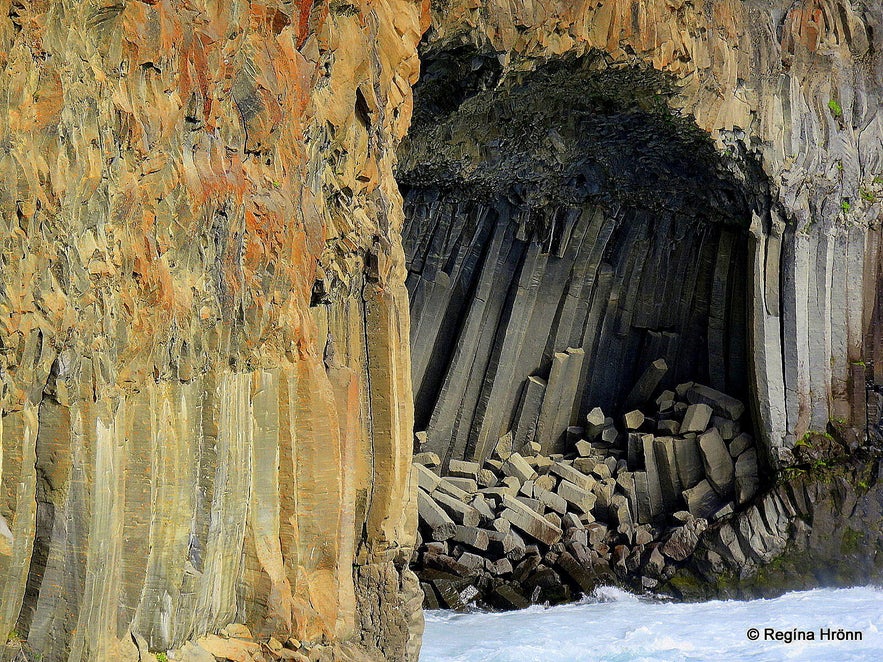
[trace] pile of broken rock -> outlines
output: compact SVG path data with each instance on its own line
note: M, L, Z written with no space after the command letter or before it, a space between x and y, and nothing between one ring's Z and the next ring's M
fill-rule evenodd
M412 566L421 579L427 608L465 609L471 604L484 607L521 608L533 603L561 603L604 584L621 584L637 590L651 590L673 575L677 567L690 557L709 521L723 519L753 498L759 486L757 452L752 436L740 429L745 406L737 399L705 386L688 382L658 395L652 415L637 409L622 415L621 426L596 407L587 415L585 427L568 428L569 453L545 455L536 441L515 449L511 432L499 439L492 457L482 463L450 459L445 469L436 453L415 454L420 529Z
M329 661L334 659L332 647L322 645L309 648L296 639L290 637L284 644L273 637L261 639L255 638L249 628L242 624L229 624L217 634L209 634L187 643L182 648L157 655L149 653L145 650L139 651L140 659L155 662L159 660L177 660L183 662L213 662L222 660L237 662L273 662L279 660L290 660L296 662Z

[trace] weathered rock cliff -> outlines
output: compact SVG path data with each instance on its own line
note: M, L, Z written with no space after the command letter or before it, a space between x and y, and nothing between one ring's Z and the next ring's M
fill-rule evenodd
M564 582L581 589L567 555L641 576L645 587L667 580L689 554L677 543L674 557L658 552L669 537L684 534L681 508L711 520L694 564L677 580L686 586L698 576L707 594L802 586L830 578L878 577L880 487L871 442L880 439L881 389L883 366L881 207L883 199L883 8L877 3L831 1L483 2L435 2L431 27L421 46L423 73L416 87L414 123L401 148L398 176L404 194L416 422L429 460L458 482L468 468L506 475L506 485L476 488L476 499L493 499L501 490L539 516L538 533L550 522L562 543L521 528L536 549L517 566L470 568L478 534L460 530L447 542L426 543L417 566L431 568L425 578L458 587L458 575L475 578L478 589L526 589L522 602L539 581L553 597ZM731 489L714 474L735 469L722 443L722 462L708 464L702 491L676 491L659 517L607 507L609 496L588 473L603 460L612 474L645 469L649 487L616 478L616 495L642 502L665 475L656 455L671 444L685 411L654 409L652 398L686 380L697 380L751 403L742 424L756 432L761 473L755 475L755 451L730 448L736 471L760 483L760 496L723 505ZM596 507L569 520L559 517L546 493L560 481L545 476L550 462L591 487ZM834 571L800 574L758 569L782 554L798 554ZM539 501L533 480L508 470L499 447L521 452L544 482ZM596 517L605 528L584 557L572 543ZM644 442L643 454L619 416L638 406ZM597 405L613 417L602 441L597 436L591 412ZM830 433L840 440L807 460L807 444ZM637 536L631 522L650 522L658 528ZM502 497L484 527L498 527ZM841 538L867 528L860 545ZM836 560L840 547L854 550Z
M255 635L338 645L337 657L416 658L420 592L406 565L416 523L409 481L412 429L407 297L400 240L401 203L392 173L395 145L408 126L424 9L416 2L222 2L6 0L0 4L0 260L0 409L0 634L46 660L142 660L234 622L247 624Z
M880 234L883 6L842 0L757 1L386 0L1 1L0 9L0 240L0 637L47 660L136 660L241 622L260 638L294 636L321 655L413 660L420 628L418 587L407 566L417 526L411 478L412 373L417 387L418 423L445 458L484 457L517 411L522 385L568 348L584 357L555 391L554 430L600 398L619 404L646 361L668 355L674 375L697 378L749 399L768 468L786 466L796 441L833 421L858 429L866 422L865 377L883 383L883 241ZM397 145L409 128L418 43L429 22L419 112L398 173L408 198L407 257L402 247L403 205L393 174ZM409 273L415 323L411 332L405 277Z

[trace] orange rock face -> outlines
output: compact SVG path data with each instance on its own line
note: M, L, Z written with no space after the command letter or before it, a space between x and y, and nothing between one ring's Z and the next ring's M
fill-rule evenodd
M410 120L410 87L418 73L416 47L428 13L415 2L186 2L68 3L4 2L0 22L0 136L2 280L0 291L0 363L2 423L0 501L0 627L47 660L124 660L175 647L233 622L246 622L256 636L345 643L365 657L414 658L418 591L403 563L414 541L410 490L411 420L407 307L398 234L402 213L392 172L394 146Z

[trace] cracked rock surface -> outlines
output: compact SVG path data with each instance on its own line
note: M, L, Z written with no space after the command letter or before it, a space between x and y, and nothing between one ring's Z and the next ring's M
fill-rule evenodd
M412 436L407 303L400 244L401 203L392 173L395 146L410 122L410 86L418 74L416 47L429 15L407 0L352 4L317 2L76 2L3 2L0 19L0 408L0 629L9 659L20 650L44 660L149 660L157 652L214 660L198 640L218 655L243 659L416 659L421 623L419 586L405 566L414 538L416 502L409 487ZM207 638L232 624L248 627L246 644Z

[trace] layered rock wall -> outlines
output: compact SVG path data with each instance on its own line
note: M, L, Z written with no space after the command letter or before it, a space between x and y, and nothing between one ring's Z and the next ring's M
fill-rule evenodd
M234 622L247 624L255 636L343 646L335 655L390 659L416 658L420 592L405 564L413 544L415 509L409 482L412 424L407 301L399 236L401 205L392 171L395 145L408 126L424 10L417 2L88 2L7 0L0 5L0 232L2 268L0 287L0 430L0 631L12 654L21 647L48 660L141 660Z
M773 465L807 431L840 419L855 426L864 418L867 363L882 381L880 203L883 10L878 3L723 1L505 2L402 0L224 2L9 0L0 3L0 230L2 269L0 284L0 636L46 660L143 659L239 620L260 637L293 635L307 644L336 646L337 657L415 658L419 591L407 568L416 522L410 467L412 422L406 260L401 244L402 204L393 176L395 149L410 123L419 38L433 22L426 44L428 60L465 48L467 89L494 90L564 58L585 62L603 83L641 89L626 105L655 151L663 146L652 124L673 108L735 156L724 191L746 190L739 218L702 227L712 242L733 231L745 256L749 373L757 426ZM525 225L525 237L569 250L555 230L582 217L550 212L573 200L549 200L546 217ZM446 157L474 148L475 136L455 132L422 148ZM671 222L695 196L683 185ZM568 145L551 134L548 164ZM556 300L579 327L572 296ZM607 198L602 220L624 219ZM555 334L543 357L568 349ZM472 391L490 396L495 386L477 379ZM456 110L467 98L455 94L439 100ZM521 205L531 185L497 208ZM433 219L445 231L459 215ZM710 257L724 269L725 251Z

